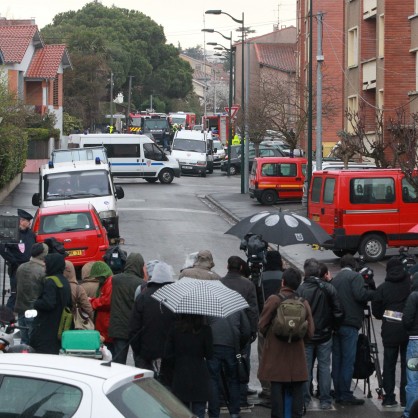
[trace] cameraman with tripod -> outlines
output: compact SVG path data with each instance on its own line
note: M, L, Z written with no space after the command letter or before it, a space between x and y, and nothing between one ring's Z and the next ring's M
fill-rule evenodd
M399 405L396 400L394 391L395 387L395 375L398 356L400 353L401 365L400 398L401 406L405 406L406 400L405 390L406 382L406 352L408 341L408 336L401 320L387 318L390 316L397 316L401 317L408 297L411 289L411 285L408 274L400 257L392 257L388 262L386 266L386 277L384 282L378 287L374 298L372 302L372 312L375 318L382 320L381 334L384 349L383 372L383 387L385 395L383 399L382 406L387 407L393 407Z

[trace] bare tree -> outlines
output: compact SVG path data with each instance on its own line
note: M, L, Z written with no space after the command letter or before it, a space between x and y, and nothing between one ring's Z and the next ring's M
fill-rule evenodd
M417 152L418 138L418 114L415 113L408 115L403 108L397 110L396 114L396 118L390 118L388 125L388 129L391 134L392 139L390 145L394 156L395 156L397 164L405 175L408 181L414 188L418 195L418 178L417 174L418 164L418 156Z

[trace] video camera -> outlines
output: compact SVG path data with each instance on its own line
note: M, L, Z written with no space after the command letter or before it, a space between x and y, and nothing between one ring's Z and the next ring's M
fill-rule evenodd
M365 259L363 255L360 255L359 257L357 270L363 278L365 282L365 286L373 290L376 288L374 281L374 270L368 266L366 264Z
M246 253L247 257L247 263L250 273L250 278L257 286L261 286L261 273L266 262L266 255L268 246L267 242L263 240L261 235L252 234L248 234L241 240L240 249Z
M408 247L400 247L399 252L399 258L402 263L404 267L405 271L409 272L410 268L414 266L416 264L416 260L414 255L409 253L408 251Z

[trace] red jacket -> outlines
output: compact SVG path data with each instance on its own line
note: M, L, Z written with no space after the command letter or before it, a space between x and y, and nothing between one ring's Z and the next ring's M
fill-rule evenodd
M99 297L93 298L91 300L91 304L96 313L95 323L95 327L97 331L99 331L105 342L111 342L114 340L108 336L108 330L110 319L111 300L112 288L112 276L109 276L106 280L101 288Z

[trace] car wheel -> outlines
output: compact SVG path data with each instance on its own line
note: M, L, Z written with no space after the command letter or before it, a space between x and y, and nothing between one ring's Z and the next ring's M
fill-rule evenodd
M264 205L272 205L276 203L277 199L277 195L275 191L271 190L266 190L262 193L261 200Z
M158 181L158 178L145 178L146 181L150 183L154 183Z
M235 175L237 174L237 170L236 166L232 165L231 164L229 174L231 175Z
M161 170L158 176L160 183L165 184L169 184L173 181L174 177L173 171L168 169L165 169Z
M382 260L386 253L386 242L384 238L380 235L376 234L369 234L364 237L360 244L359 253L364 256L366 261L377 261Z

